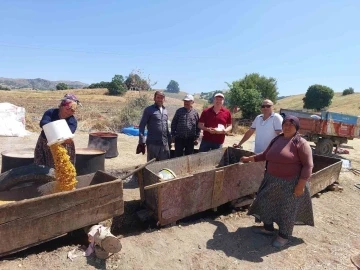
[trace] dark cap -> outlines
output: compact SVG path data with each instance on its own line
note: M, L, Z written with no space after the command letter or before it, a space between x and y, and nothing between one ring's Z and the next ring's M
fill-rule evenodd
M299 130L300 126L300 122L298 118L294 116L290 115L289 115L285 117L282 124L283 124L287 121L289 121L295 126L297 131Z

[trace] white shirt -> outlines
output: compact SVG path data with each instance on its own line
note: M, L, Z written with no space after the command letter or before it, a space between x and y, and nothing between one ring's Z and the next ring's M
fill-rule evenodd
M256 133L255 140L255 147L254 152L257 154L263 152L267 147L273 138L277 136L276 130L277 131L281 131L282 129L282 124L283 118L277 113L272 113L270 117L265 120L263 118L263 114L257 116L254 120L251 126L252 129L255 129Z

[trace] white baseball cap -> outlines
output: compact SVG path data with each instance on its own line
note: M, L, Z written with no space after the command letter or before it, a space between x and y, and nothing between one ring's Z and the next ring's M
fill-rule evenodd
M223 94L221 93L217 93L213 96L216 97L220 97L225 98Z
M194 101L194 97L191 95L189 94L185 96L183 100L186 101Z

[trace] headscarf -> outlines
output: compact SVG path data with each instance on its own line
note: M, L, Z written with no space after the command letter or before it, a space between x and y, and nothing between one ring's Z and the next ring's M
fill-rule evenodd
M68 106L73 102L74 102L78 105L82 107L82 105L78 99L74 94L69 93L65 95L61 100L60 106Z
M283 119L282 125L284 125L284 124L287 120L291 122L296 128L297 133L300 127L300 122L298 118L294 116L290 115L289 115L287 116Z
M290 115L287 115L284 119L282 123L283 126L287 120L289 121L294 125L296 129L296 133L294 135L292 139L292 141L296 146L300 141L302 137L298 131L300 127L300 122L298 118L294 116ZM283 135L285 134L281 133L272 140L269 145L270 146L280 137L285 136Z

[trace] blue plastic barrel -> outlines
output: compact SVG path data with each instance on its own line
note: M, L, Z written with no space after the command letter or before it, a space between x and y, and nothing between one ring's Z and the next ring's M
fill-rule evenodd
M131 127L127 127L123 128L121 132L127 135L132 136L139 136L139 129L133 126L129 126ZM145 130L145 137L147 134L147 130Z

